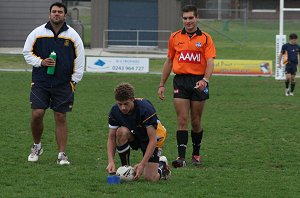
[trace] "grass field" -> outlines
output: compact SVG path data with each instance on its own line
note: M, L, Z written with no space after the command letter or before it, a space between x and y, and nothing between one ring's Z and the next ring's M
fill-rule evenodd
M225 21L215 20L200 20L199 27L205 31L211 34L214 40L217 50L217 58L222 59L229 59L252 60L270 60L275 61L275 39L277 34L279 34L279 20L249 20L245 23L241 20L228 20L228 29L226 32L223 27ZM300 30L299 25L299 21L293 20L286 20L284 24L284 34L286 34L288 40L288 35L293 32L299 33Z
M32 142L30 127L30 112L29 97L31 72L0 72L0 81L1 85L0 104L1 115L0 124L1 133L0 137L1 155L0 181L1 197L142 197L219 197L223 198L242 197L299 197L300 191L300 161L300 137L299 128L300 108L298 86L294 97L285 97L283 81L275 81L274 78L214 76L210 84L210 98L207 102L203 120L205 131L202 147L204 164L197 168L190 165L182 169L172 169L172 180L149 184L142 179L137 182L111 186L107 185L105 168L107 164L106 150L107 128L107 113L114 102L112 89L120 82L131 82L136 88L136 96L150 99L157 109L160 118L168 130L168 135L164 152L170 161L176 157L176 118L172 102L171 78L168 82L166 102L159 101L156 94L160 76L147 74L132 75L126 74L96 74L86 73L82 82L77 86L74 109L68 116L69 137L67 152L72 164L67 167L56 166L56 146L52 111L48 110L45 119L45 131L42 141L45 150L38 163L28 163L27 159ZM249 22L244 30L242 24L229 22L229 32L222 32L239 42L233 41L221 35L218 31L222 31L222 23L203 22L199 25L213 36L217 49L217 59L266 59L275 60L275 36L278 32L278 22ZM25 62L22 55L0 55L0 68L17 69L15 68L32 69ZM164 59L150 59L150 72L160 72ZM141 152L132 152L132 162L137 163L141 156ZM300 26L295 25L286 25L286 35ZM191 152L191 142L189 138L188 157ZM121 164L116 157L117 165Z
M283 83L276 81L272 78L214 76L210 84L210 98L207 102L203 120L205 131L202 147L202 152L204 163L201 167L196 168L189 164L186 168L178 169L172 169L172 180L149 183L142 179L136 182L112 186L107 185L105 168L107 164L106 150L107 128L107 113L114 102L112 89L120 82L131 82L136 88L136 96L150 99L156 107L160 118L168 130L168 135L164 152L170 161L175 158L177 153L175 141L176 118L172 102L171 79L167 85L167 97L164 102L160 102L156 94L160 76L145 74L138 75L118 74L92 74L86 73L83 80L76 88L76 96L73 112L68 114L69 137L67 151L72 165L63 167L58 166L55 161L57 156L54 129L53 113L48 109L45 119L45 130L42 140L44 147L44 152L38 163L28 163L27 158L32 142L30 128L30 120L31 112L28 100L30 88L31 72L0 72L1 93L0 98L1 115L0 126L1 166L0 171L1 177L0 181L1 197L142 197L243 197L299 197L300 191L300 175L299 171L300 163L300 138L299 127L300 107L298 91L294 97L285 97ZM137 163L141 156L141 152L132 152L132 162ZM191 140L189 140L188 151L188 157L191 152ZM117 157L116 162L120 164Z

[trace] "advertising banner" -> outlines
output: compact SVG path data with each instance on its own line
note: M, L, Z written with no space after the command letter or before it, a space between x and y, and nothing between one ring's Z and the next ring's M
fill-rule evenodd
M86 60L86 71L91 72L106 72L127 73L148 73L149 71L149 58L130 58L110 57L88 57L87 55Z
M218 59L214 60L215 65L213 74L219 74L238 75L247 75L264 76L268 76L272 75L272 61L270 60L227 60Z

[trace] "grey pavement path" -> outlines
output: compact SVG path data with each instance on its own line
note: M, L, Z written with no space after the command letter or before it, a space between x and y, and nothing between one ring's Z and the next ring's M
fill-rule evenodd
M128 53L124 52L111 52L105 51L101 48L94 48L90 49L86 48L85 51L85 55L88 56L93 56L112 57L132 57L151 58L166 58L167 56L167 54L166 53L162 54L152 53L138 53L132 52ZM0 48L0 54L22 54L22 48Z

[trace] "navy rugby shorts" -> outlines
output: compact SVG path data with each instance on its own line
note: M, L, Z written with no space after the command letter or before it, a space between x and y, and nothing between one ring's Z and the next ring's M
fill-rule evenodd
M73 106L74 100L74 91L72 86L71 83L67 83L61 86L57 87L54 88L41 86L34 83L32 83L30 96L30 100L31 108L34 109L46 109L50 107L50 108L56 112L61 112L63 113L71 111Z
M287 74L295 75L297 71L297 65L293 64L286 64L285 71L286 75Z
M138 141L136 137L134 140L135 141L130 142L130 147L135 150L138 150L138 148L142 148L141 149L143 153L143 157L145 154L146 150L142 149L143 146L143 148L147 147L148 144L146 142L142 143L142 144L141 146L141 142ZM148 162L159 163L158 149L157 146L153 153L153 155L149 158Z

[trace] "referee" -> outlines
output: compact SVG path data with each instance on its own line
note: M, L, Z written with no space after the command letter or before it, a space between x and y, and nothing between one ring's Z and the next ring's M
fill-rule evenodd
M192 129L191 130L191 137L193 146L192 159L192 164L197 165L201 165L200 146L203 135L203 128L201 124L201 118L205 102L209 97L209 81L214 68L214 59L216 56L216 50L211 36L207 33L200 30L197 26L198 19L197 8L192 5L187 5L182 8L182 19L184 28L171 34L168 45L168 55L164 64L164 65L158 91L158 95L161 100L164 100L165 96L165 84L172 70L176 74L173 80L174 105L177 116L177 130L176 135L177 139L178 155L176 159L172 163L173 167L177 168L186 166L186 151L188 140L188 121L190 116Z

